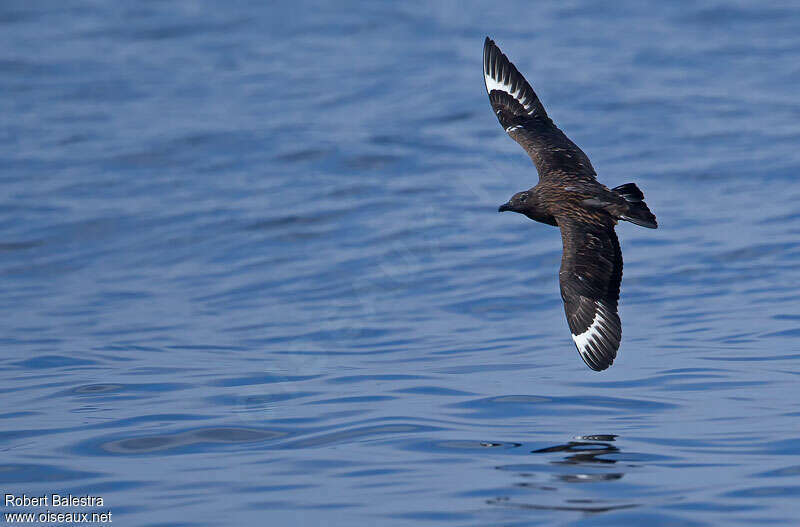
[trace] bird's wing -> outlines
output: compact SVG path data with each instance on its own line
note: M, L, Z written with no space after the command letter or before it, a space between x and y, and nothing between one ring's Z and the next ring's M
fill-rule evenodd
M612 225L558 216L557 220L562 234L563 252L559 275L560 287L567 320L574 342L584 362L593 370L600 371L608 368L616 357L621 338L621 325L617 310L623 263L619 243Z
M546 179L549 175L563 172L594 179L595 172L586 154L565 135L550 119L540 101L530 85L492 40L487 37L484 46L484 77L486 89L493 109L506 132L525 149L533 161L539 173L540 179Z

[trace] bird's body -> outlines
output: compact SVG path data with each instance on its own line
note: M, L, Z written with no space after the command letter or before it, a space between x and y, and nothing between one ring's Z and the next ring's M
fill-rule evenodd
M550 119L532 88L516 68L488 37L484 46L484 78L491 105L505 131L527 151L539 173L539 183L530 189L516 194L498 210L518 212L536 221L561 228L563 252L559 278L568 324L579 353L588 366L594 370L604 370L614 362L621 339L621 326L617 310L622 272L622 256L614 228L619 219L650 228L657 228L656 219L643 201L644 196L635 184L630 183L611 189L599 183L589 158Z

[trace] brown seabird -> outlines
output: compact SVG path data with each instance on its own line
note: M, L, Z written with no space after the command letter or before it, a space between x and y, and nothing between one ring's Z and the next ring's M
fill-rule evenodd
M633 182L610 189L597 181L595 172L587 155L553 123L530 85L488 36L484 45L484 78L491 105L505 131L524 148L533 161L539 175L539 183L530 189L515 194L498 210L518 212L533 220L559 227L562 235L563 251L559 277L561 293L567 320L573 339L582 359L592 370L601 371L609 367L616 357L621 338L621 325L617 310L623 262L619 244L614 228L618 220L625 220L644 227L657 228L656 219L645 203L643 194Z

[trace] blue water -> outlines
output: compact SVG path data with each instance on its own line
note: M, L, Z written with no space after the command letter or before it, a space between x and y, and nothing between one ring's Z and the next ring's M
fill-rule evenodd
M0 486L4 493L101 495L116 525L620 526L795 525L800 511L800 185L800 7L791 2L588 2L387 2L383 3L217 2L0 2L0 274L0 391ZM589 154L603 184L637 182L661 225L657 232L622 223L618 228L625 259L620 311L624 329L621 355L610 370L596 374L582 364L568 334L556 280L562 244L557 230L495 209L513 193L536 183L535 170L523 151L503 133L489 107L480 74L483 37L491 35L533 84L553 119Z

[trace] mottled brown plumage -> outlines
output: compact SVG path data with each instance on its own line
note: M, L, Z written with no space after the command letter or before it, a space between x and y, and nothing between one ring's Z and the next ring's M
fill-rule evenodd
M608 368L616 357L621 338L621 325L617 310L623 263L619 243L614 230L617 221L621 219L650 228L657 228L656 219L643 201L644 196L635 184L630 183L611 189L599 183L589 158L551 120L531 86L493 42L487 37L484 47L484 78L491 105L505 131L525 149L539 172L539 183L530 189L516 194L498 210L518 212L536 221L559 227L562 235L563 251L559 280L568 324L581 357L591 369L599 371Z

